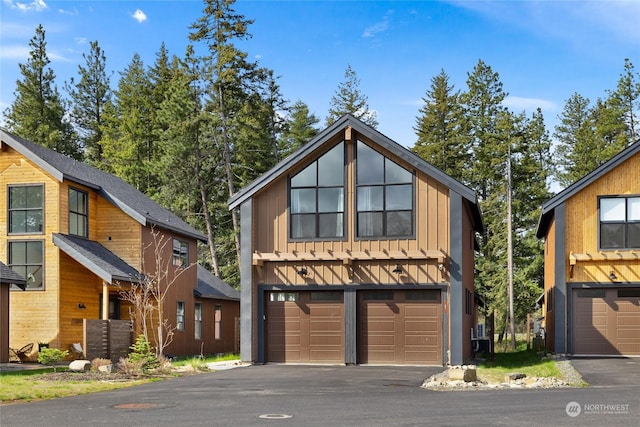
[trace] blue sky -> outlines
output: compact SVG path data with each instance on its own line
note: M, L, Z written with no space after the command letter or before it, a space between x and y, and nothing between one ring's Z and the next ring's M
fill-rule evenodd
M237 12L256 22L248 30L254 37L238 46L263 66L274 70L284 96L292 102L302 100L324 122L331 98L344 78L345 68L350 64L360 79L362 92L368 96L369 107L377 112L378 130L404 146L412 146L416 139L413 127L431 78L444 69L457 89L465 90L467 77L480 58L497 72L509 96L504 103L515 112L542 110L550 133L566 101L575 91L594 101L615 88L627 57L640 69L640 2L583 1L453 1L447 2L425 1L241 1L233 5ZM139 53L147 66L151 66L163 41L170 53L182 56L188 43L189 26L201 16L204 5L200 0L128 1L88 1L0 0L0 111L13 103L16 80L21 78L18 64L27 62L29 43L40 23L46 31L47 51L62 94L64 82L77 75L78 65L84 65L82 54L88 52L90 41L97 40L105 53L113 87L135 53Z

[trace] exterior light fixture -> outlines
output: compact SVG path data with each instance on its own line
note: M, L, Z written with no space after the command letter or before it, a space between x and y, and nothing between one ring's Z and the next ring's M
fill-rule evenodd
M308 272L306 267L302 267L296 272L302 277L303 277L307 276Z
M83 303L78 303L77 307L79 308L77 309L86 309L86 305Z
M614 271L611 271L609 275L609 279L612 280L616 280L617 278L617 277Z
M444 269L444 265L441 261L439 264L438 262L438 269L439 271L443 271Z
M398 263L395 268L391 271L394 273L398 274L402 273L403 270L402 269L400 265Z

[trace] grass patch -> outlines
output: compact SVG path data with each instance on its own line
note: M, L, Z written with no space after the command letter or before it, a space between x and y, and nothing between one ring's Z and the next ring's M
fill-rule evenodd
M481 363L477 367L477 373L480 378L489 382L503 382L505 374L512 373L524 373L528 377L539 377L543 378L550 377L562 378L563 376L553 360L549 359L542 359L542 356L536 351L526 349L526 343L519 343L515 351L510 351L504 352L496 351L492 360L488 359ZM500 347L496 344L496 348Z
M99 380L75 380L71 379L55 380L56 375L62 376L67 375L65 368L54 373L52 368L9 372L3 372L0 376L0 402L4 403L21 402L56 398L124 388L151 382L152 378L129 379L117 381Z
M179 367L192 366L195 364L204 364L216 362L235 360L239 360L240 358L238 354L230 353L225 353L227 354L222 354L206 356L202 357L196 356L185 358L179 358L171 362L174 367Z

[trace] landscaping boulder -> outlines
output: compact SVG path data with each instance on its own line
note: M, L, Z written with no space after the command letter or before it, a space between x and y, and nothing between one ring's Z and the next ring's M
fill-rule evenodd
M465 382L473 382L477 380L476 367L475 365L462 365L460 366L453 366L448 369L448 378L451 380L461 380Z
M69 365L69 371L78 372L80 372L89 371L91 367L91 362L87 360L73 360Z
M109 364L111 365L102 365L98 367L98 371L101 372L108 373L112 373L112 369L113 365Z

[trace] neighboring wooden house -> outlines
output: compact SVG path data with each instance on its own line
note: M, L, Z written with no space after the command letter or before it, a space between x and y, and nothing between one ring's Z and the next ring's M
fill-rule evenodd
M125 287L143 281L145 277L167 275L165 283L175 280L166 293L162 316L176 329L173 340L165 352L174 355L193 355L201 352L204 337L215 326L213 321L202 325L199 339L196 330L196 309L204 307L195 296L198 288L197 243L207 241L204 235L117 177L5 132L0 131L0 233L0 259L27 279L26 292L11 292L10 324L11 328L10 340L12 347L31 342L44 342L55 348L68 349L72 343L83 342L85 319L130 319L130 304L122 299L118 285ZM204 343L213 352L228 352L230 348ZM201 313L202 318L213 317L213 313Z
M472 357L472 330L475 326L474 299L474 261L475 233L484 230L475 192L350 115L345 115L301 148L231 198L229 209L239 208L241 217L241 357L243 361L265 362L348 364L460 364Z
M26 280L16 273L10 268L0 261L0 363L7 363L9 360L9 311L10 307L9 303L10 287L12 285L16 286L23 290L26 288Z
M581 179L565 189L544 204L536 235L544 239L545 261L545 287L543 311L546 333L546 345L549 350L557 353L581 355L640 355L640 142L639 140Z

